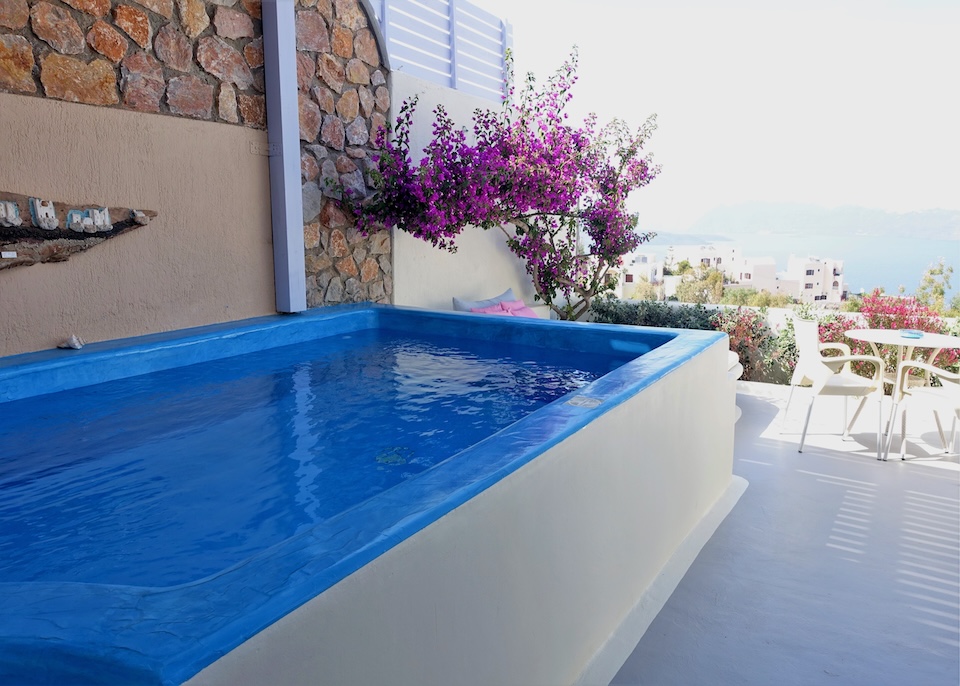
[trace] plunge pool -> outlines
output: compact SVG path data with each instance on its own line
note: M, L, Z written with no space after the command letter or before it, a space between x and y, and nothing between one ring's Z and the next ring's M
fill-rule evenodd
M419 665L438 650L471 653L449 629L421 642L424 655L398 658L375 646L377 632L366 628L344 649L323 632L349 636L339 612L389 628L392 621L417 622L415 610L385 599L366 609L326 592L339 588L372 602L376 591L352 586L392 552L439 534L445 526L459 527L455 549L490 535L447 518L540 460L562 465L565 445L617 409L697 359L725 355L723 334L522 320L385 307L344 306L86 346L82 351L49 351L0 359L0 587L4 608L0 628L0 682L69 684L259 683L248 651L273 684L320 672L314 683L358 683L379 677L368 670L381 659L392 683L426 683L449 672ZM570 511L552 512L529 494L515 494L493 520L526 503L507 523L523 530L523 516L538 520L536 539L558 538L545 553L559 562L576 547L575 499L563 498ZM621 426L633 444L601 427L590 445L621 460L640 460L645 433ZM476 592L484 605L497 593L469 574L489 574L481 564L431 583L461 596ZM524 558L501 530L503 563L512 568ZM700 513L713 504L730 476L727 463ZM412 626L381 629L396 644L397 633L423 631ZM312 634L320 644L279 655ZM282 628L290 622L320 622L324 629ZM526 572L503 568L508 586ZM409 591L399 581L389 594L407 598ZM395 573L388 570L373 581L377 589ZM285 649L255 647L263 641L278 641ZM417 665L407 677L397 659ZM593 455L595 469L605 469L603 455ZM438 549L413 558L455 554ZM730 394L707 390L719 402ZM309 610L318 601L336 606Z

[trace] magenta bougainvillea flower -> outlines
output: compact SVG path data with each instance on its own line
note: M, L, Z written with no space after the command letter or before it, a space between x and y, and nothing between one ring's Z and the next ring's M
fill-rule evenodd
M508 55L508 94L499 110L475 110L471 130L457 127L441 105L434 110L433 136L416 161L410 149L410 136L417 100L403 103L390 137L382 130L376 142L381 151L372 177L374 192L364 199L345 193L344 199L355 215L358 229L366 233L394 226L443 249L456 251L456 238L467 226L503 230L509 249L524 262L538 296L562 318L576 318L586 312L593 297L611 289L615 283L611 269L620 265L623 256L654 235L637 231L637 216L625 210L628 194L648 184L660 171L642 149L655 128L655 115L634 132L618 119L599 129L593 115L577 128L568 124L565 109L576 81L576 51L540 90L531 74L518 94L512 79L512 62Z

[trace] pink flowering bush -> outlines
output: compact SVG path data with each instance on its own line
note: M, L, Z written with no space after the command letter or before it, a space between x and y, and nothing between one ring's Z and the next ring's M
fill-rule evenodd
M434 110L433 136L416 163L410 149L410 136L417 100L403 103L390 139L381 131L376 144L383 150L373 177L374 192L369 198L343 197L356 216L358 229L366 233L393 225L444 250L456 251L456 238L468 226L502 230L510 250L524 262L538 297L563 319L576 319L588 310L592 297L612 289L616 282L611 270L620 265L623 256L654 235L636 232L637 217L624 208L629 193L649 183L659 171L648 156L642 156L643 146L655 128L654 116L634 133L620 120L598 129L593 115L579 129L568 125L566 111L576 79L576 52L539 92L531 74L518 96L512 83L512 67L507 70L510 86L501 111L475 110L472 131L457 127L441 105Z
M949 333L949 326L934 310L920 302L913 296L886 296L878 289L862 298L860 313L864 318L867 328L877 328L898 330L911 329L931 333ZM945 349L938 354L932 364L947 369L956 369L960 358L960 351L953 349ZM886 358L888 368L895 369L896 363L894 351L887 351ZM925 349L917 349L914 354L914 359L923 359L932 351Z
M742 379L746 381L773 381L776 375L774 362L776 353L777 337L766 322L765 311L744 307L724 308L714 315L712 322L715 329L727 333L730 339L730 349L737 353L743 369Z
M847 338L845 332L852 329L866 328L899 330L912 329L932 333L950 333L948 325L935 312L912 297L896 296L887 296L877 289L872 294L864 296L859 316L841 313L829 313L819 318L819 342L843 342L849 346L853 354L873 355L873 350L868 343ZM960 350L943 349L935 358L934 364L942 368L956 371L960 365ZM896 349L887 346L880 349L889 373L895 372L898 363ZM854 371L865 376L873 375L873 367L867 363L853 363ZM930 349L917 348L912 358L925 361ZM785 366L791 370L795 365L796 353L793 349L793 360L783 359ZM788 322L789 334L792 339L792 325ZM834 351L825 351L825 355L840 354Z

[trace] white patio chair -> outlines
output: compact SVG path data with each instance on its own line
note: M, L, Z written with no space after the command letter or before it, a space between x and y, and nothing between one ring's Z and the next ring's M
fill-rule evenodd
M896 383L893 392L894 404L890 419L894 419L897 410L901 410L901 438L900 455L902 460L906 457L907 429L906 424L908 407L915 405L923 405L932 410L944 452L948 453L956 449L957 425L960 420L960 374L947 371L927 363L909 360L899 363L897 372ZM934 376L939 380L940 386L916 383L917 376L909 374L912 369L922 372L924 377ZM944 433L940 415L941 411L953 414L949 444ZM891 426L884 455L886 461L892 442L893 426Z
M810 385L812 390L798 449L802 452L815 398L821 395L843 396L860 398L860 402L850 422L846 421L847 413L846 398L844 404L844 438L849 437L849 432L870 396L874 395L878 403L877 460L881 459L883 447L882 435L883 429L882 409L884 362L880 357L865 355L852 355L848 345L841 343L819 343L818 322L793 317L798 355L797 365L791 380L791 388L784 414L784 422L796 387ZM873 364L874 374L869 378L852 373L851 363L860 361ZM830 349L840 350L840 356L825 357L820 352Z

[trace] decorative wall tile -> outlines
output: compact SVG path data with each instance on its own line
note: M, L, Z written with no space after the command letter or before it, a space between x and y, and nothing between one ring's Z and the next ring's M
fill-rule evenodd
M346 79L352 84L370 85L370 75L368 67L359 59L354 58L348 61L345 70Z
M244 123L261 128L265 127L266 123L266 116L265 101L263 96L238 94L238 104L241 116Z
M253 22L249 14L245 12L220 6L216 8L214 16L214 24L217 34L222 37L228 39L252 38L255 36Z
M104 59L96 59L88 64L77 59L56 54L50 54L41 60L40 76L46 95L58 99L95 105L111 105L119 103L116 74L111 64Z
M138 4L159 15L167 19L171 19L173 16L173 9L174 7L173 0L134 0Z
M180 18L181 26L188 37L195 39L209 26L210 22L205 3L201 0L175 0Z
M160 112L160 103L166 89L166 84L160 62L149 54L142 52L135 52L125 58L121 64L121 88L123 95L123 105L131 109L147 112Z
M39 2L31 8L30 14L32 27L35 34L61 54L77 55L83 52L85 45L83 32L71 13L65 9L46 2Z
M354 50L357 57L371 67L380 67L380 57L375 38L369 29L361 29L356 34L354 41Z
M330 51L330 41L329 30L325 21L319 14L313 11L297 11L296 16L296 41L298 50L326 53Z
M359 3L354 0L335 0L334 5L336 20L344 26L354 31L364 28L368 26L367 18Z
M98 18L106 15L110 12L111 6L110 0L62 0L68 5L82 12Z
M322 116L319 106L307 95L301 92L298 97L299 103L299 119L300 139L307 142L311 142L315 141L320 130L322 121Z
M330 87L337 94L341 93L346 79L344 67L342 63L335 57L329 54L324 54L319 57L317 68L317 73L326 85Z
M120 62L126 53L129 44L126 38L112 26L104 21L97 19L85 37L89 46L116 64Z
M359 96L357 91L352 89L344 92L338 101L336 107L337 114L345 121L351 121L359 115Z
M254 81L252 73L246 61L240 52L218 37L208 36L199 40L196 53L198 61L203 69L219 79L232 83L242 90L249 88L253 85Z
M157 33L154 43L154 49L158 58L169 67L175 70L186 73L191 71L194 67L193 54L193 43L180 31L172 24L165 24Z
M13 35L0 35L0 88L22 93L37 93L37 87L32 75L35 64L33 53L30 43L24 37Z
M217 108L218 115L221 120L231 123L239 123L239 118L238 107L236 91L232 85L228 83L221 83L218 95Z
M332 29L332 36L331 47L334 54L345 59L349 59L353 57L354 45L354 33L345 27L338 25L334 25Z
M264 63L262 40L262 36L256 39L251 41L244 46L243 52L249 66L252 68L262 67Z
M121 29L142 48L149 48L152 38L152 29L146 12L130 5L120 5L114 8L114 24Z
M30 12L26 0L2 0L0 3L0 26L16 30L22 29L26 26L30 16Z
M345 142L345 128L341 119L334 115L327 115L324 120L320 134L322 143L336 150L343 150Z
M187 75L170 79L167 88L167 103L173 113L200 119L210 119L212 115L214 92L214 87L195 76Z

